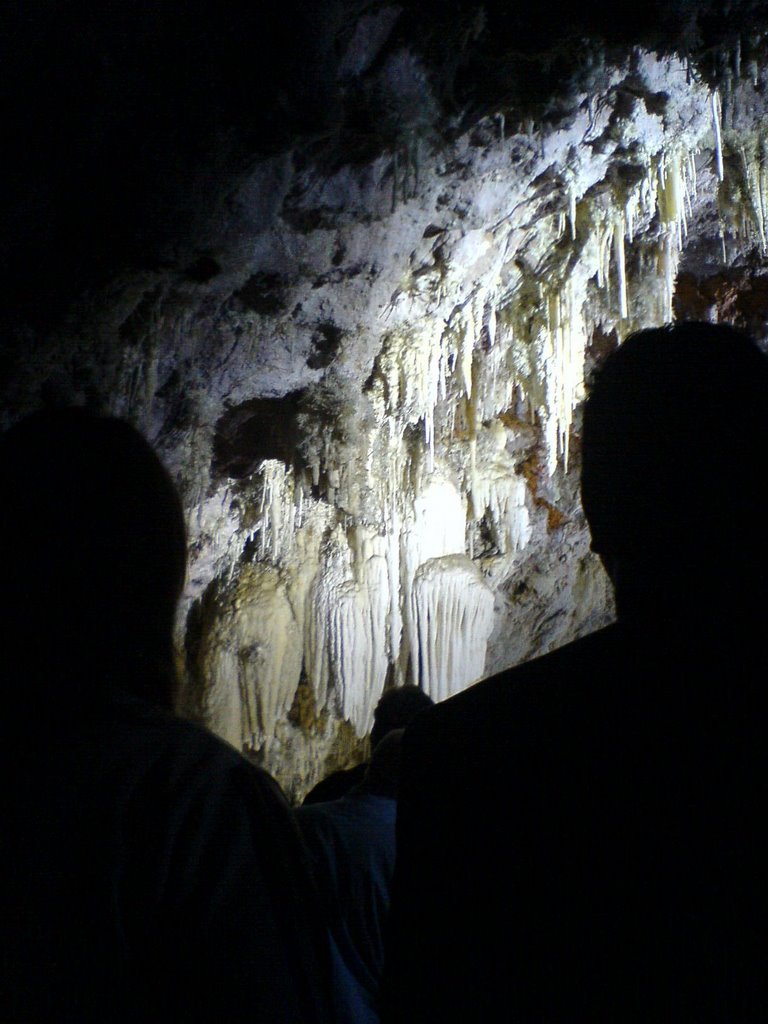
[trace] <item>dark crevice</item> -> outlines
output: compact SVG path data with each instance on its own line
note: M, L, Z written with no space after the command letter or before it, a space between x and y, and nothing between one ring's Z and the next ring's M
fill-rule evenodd
M225 478L241 479L251 474L264 459L278 459L289 465L293 463L298 443L297 415L304 391L296 391L279 398L258 398L249 400L229 410L220 417L215 428L212 470L214 478Z

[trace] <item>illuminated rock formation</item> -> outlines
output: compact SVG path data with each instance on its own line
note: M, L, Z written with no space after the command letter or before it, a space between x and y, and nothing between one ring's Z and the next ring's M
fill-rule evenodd
M96 389L111 410L135 420L157 444L181 485L189 519L191 564L179 625L179 646L187 664L183 706L262 761L295 794L359 749L384 686L412 680L440 700L483 676L598 627L612 615L609 588L589 543L578 500L579 412L588 373L604 351L632 330L683 314L740 316L740 304L697 282L724 282L734 264L746 268L734 288L742 295L768 246L764 79L757 42L689 61L679 46L606 48L596 65L582 64L546 101L516 99L521 87L510 57L508 91L489 79L460 116L450 111L440 70L413 40L397 41L408 26L399 8L377 5L348 24L333 86L348 104L365 102L371 137L347 127L308 142L299 131L249 163L164 261L142 270L123 269L70 308L68 319L17 360L7 394L12 416L34 405L40 384L58 374L71 391ZM469 54L491 44L482 22L469 19L459 35Z

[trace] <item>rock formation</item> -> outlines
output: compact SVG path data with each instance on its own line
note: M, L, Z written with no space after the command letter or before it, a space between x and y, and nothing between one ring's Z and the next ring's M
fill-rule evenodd
M491 672L551 649L610 620L610 589L590 546L578 498L580 404L591 369L627 332L680 317L729 320L766 337L767 130L763 5L670 4L616 20L604 4L548 25L553 13L514 13L503 3L405 6L347 1L283 15L277 38L253 36L257 76L235 22L209 52L205 17L178 44L208 61L174 83L155 71L161 110L153 114L138 49L121 67L108 21L95 33L105 95L78 98L73 160L88 169L61 211L51 212L73 175L20 160L4 254L14 294L6 306L3 387L6 423L46 400L94 402L137 423L158 447L182 489L189 522L190 570L177 633L184 674L184 707L265 764L294 795L359 752L384 686L414 680L439 700ZM140 148L157 142L157 167L146 151L137 152L140 181L121 208L120 139ZM179 25L144 25L146 40L166 45ZM89 195L99 157L114 181ZM267 47L284 47L267 67ZM247 119L249 88L258 109Z

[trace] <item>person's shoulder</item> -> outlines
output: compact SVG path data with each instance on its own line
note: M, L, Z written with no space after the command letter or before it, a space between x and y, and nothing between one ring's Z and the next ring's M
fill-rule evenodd
M302 806L332 801L341 798L355 786L360 783L365 776L368 767L367 762L363 762L350 768L335 771L321 780L308 792L303 801Z
M493 699L503 695L515 701L533 701L537 703L549 699L559 699L564 691L576 694L578 687L592 682L604 674L619 656L622 648L621 635L616 625L611 625L553 650L530 661L499 673L481 682L466 692L470 696L475 689L479 699Z
M541 765L575 743L574 737L594 727L595 708L601 717L605 697L616 684L621 642L614 628L608 627L538 658L477 683L461 693L422 712L406 731L404 748L403 787L411 796L420 789L434 800L438 791L458 802L460 793L478 793L474 780L487 792L501 799L510 777L521 766Z
M327 852L340 846L348 815L345 806L349 797L343 796L337 799L303 804L292 809L292 815L311 853L316 857L318 848Z
M383 796L369 792L362 787L357 786L339 798L329 801L301 805L292 811L302 829L330 830L366 827L375 822L394 822L397 802L394 797Z
M475 684L455 696L428 709L420 715L412 727L411 741L417 732L423 737L433 735L446 736L455 728L466 734L476 728L485 732L497 725L507 728L517 714L533 714L587 698L592 689L613 674L612 666L620 654L621 640L616 626L608 626L526 663L508 669Z
M200 778L204 775L210 781L223 775L243 775L258 785L259 770L231 745L200 724L130 696L118 696L112 702L109 727L105 739L137 773L145 771L167 775L169 782L180 781L182 776L188 779Z

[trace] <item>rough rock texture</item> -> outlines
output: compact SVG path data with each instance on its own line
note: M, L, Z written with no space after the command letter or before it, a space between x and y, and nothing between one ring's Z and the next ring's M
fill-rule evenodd
M319 4L316 22L304 11L276 77L240 81L229 63L217 98L185 79L151 117L142 109L138 50L125 50L122 80L152 131L123 102L126 138L158 139L159 170L142 150L138 158L144 178L118 218L109 187L92 198L124 250L112 251L95 216L78 235L73 212L48 225L49 204L70 179L52 174L48 198L28 184L17 190L51 236L70 227L79 238L70 263L59 243L37 282L43 309L23 291L6 311L3 388L6 421L58 397L97 403L136 422L159 448L181 487L188 515L191 560L178 634L185 665L183 707L264 763L296 797L328 770L361 755L375 702L385 686L413 679L439 700L479 677L543 652L608 622L612 607L607 581L590 547L578 497L579 409L591 368L630 330L680 317L729 320L766 336L765 80L762 69L762 4L741 4L726 22L715 4L672 4L616 22L604 10L572 11L554 35L542 15L530 14L525 28L506 5L422 5L418 12L392 4ZM199 102L199 117L179 126L176 149L164 133L187 95ZM211 84L224 56L249 67L233 37L199 72ZM28 278L36 243L26 236L7 272ZM105 121L106 168L117 166L120 121ZM207 24L201 14L187 43L199 57ZM146 29L160 47L173 33L161 24ZM266 106L244 118L249 87ZM115 106L118 89L106 63L107 99Z

